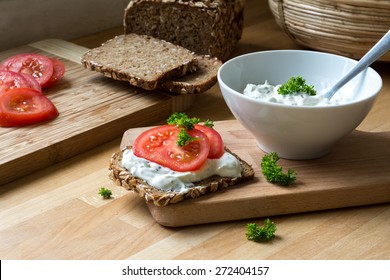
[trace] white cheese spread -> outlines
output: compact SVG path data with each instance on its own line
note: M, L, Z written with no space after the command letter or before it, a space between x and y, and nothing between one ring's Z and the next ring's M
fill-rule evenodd
M123 151L122 166L125 168L134 176L142 179L152 186L165 191L186 192L189 187L196 187L194 183L215 175L218 175L222 177L240 177L242 169L241 165L237 158L227 152L224 153L220 159L208 159L199 170L186 172L177 172L168 168L142 158L135 156L131 149Z
M318 91L316 95L312 96L307 94L301 93L296 93L292 94L284 95L278 93L278 89L281 85L272 86L266 80L264 84L247 84L243 92L243 94L249 97L260 100L268 102L297 106L319 106L336 105L350 101L349 99L337 94L330 100L324 97L326 91L325 89Z

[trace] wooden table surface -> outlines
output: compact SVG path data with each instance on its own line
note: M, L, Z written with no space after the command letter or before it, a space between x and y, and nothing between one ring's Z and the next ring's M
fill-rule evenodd
M136 195L114 185L108 178L107 166L110 155L119 148L121 137L108 143L0 187L0 259L386 259L390 259L390 204L384 204L270 217L277 225L277 237L270 243L255 243L247 240L245 236L246 224L250 222L262 223L263 219L257 219L175 228L162 227L153 220L143 200ZM245 15L245 27L242 39L234 55L255 51L275 49L302 49L294 42L276 25L265 0L247 0ZM390 64L381 62L372 66L383 77L383 88L373 110L357 129L365 131L390 131ZM187 114L203 119L226 120L234 118L226 106L217 85L208 92L198 96ZM74 40L74 43L91 48L122 32L122 27ZM113 190L113 199L103 200L97 192L102 186Z

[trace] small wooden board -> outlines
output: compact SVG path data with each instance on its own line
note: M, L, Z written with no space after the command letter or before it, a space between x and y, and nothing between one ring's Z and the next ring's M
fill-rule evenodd
M340 141L328 155L320 159L303 161L297 161L280 159L278 163L286 169L291 168L297 171L297 181L294 186L284 187L268 183L261 173L260 163L264 153L258 148L252 135L235 120L215 122L215 127L221 134L227 147L253 166L255 173L255 177L253 181L228 188L224 190L164 207L160 207L148 202L148 207L155 220L161 225L174 227L261 217L355 206L390 202L390 132L367 132L355 131ZM135 138L144 128L137 128L126 131L122 139L121 147L131 144Z
M153 124L169 116L172 112L186 110L192 105L193 95L171 95L165 92L149 91L142 90L131 86L125 82L115 81L106 77L99 73L84 69L80 62L80 58L88 49L62 40L48 39L6 51L0 53L0 61L14 54L30 52L42 54L59 59L65 64L66 72L62 80L52 87L44 90L45 94L53 101L60 113L59 117L53 121L46 123L16 128L6 128L0 127L0 185L6 183L102 144L122 136L123 132L130 127L135 127Z

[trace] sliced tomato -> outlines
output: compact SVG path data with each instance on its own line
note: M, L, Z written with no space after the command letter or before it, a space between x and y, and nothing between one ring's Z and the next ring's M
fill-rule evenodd
M65 67L63 63L59 60L58 59L50 58L53 64L53 74L49 80L45 85L45 87L47 87L51 86L61 79L63 76L65 72Z
M221 157L224 153L225 152L224 145L221 135L214 129L203 125L197 124L196 123L195 128L196 129L200 130L206 134L209 140L210 144L210 149L209 153L208 158L213 159L217 159Z
M6 70L0 70L0 94L10 89L24 87L30 87L30 84L28 80L21 74Z
M53 74L53 63L51 59L45 56L37 54L27 53L23 53L12 56L7 59L0 64L0 70L7 70L15 72L22 73L29 75L35 78L42 87L46 85L51 78Z
M22 73L18 73L21 75L25 78L27 83L25 87L31 88L36 90L40 92L42 92L42 88L41 86L36 79L29 75Z
M178 135L181 129L173 125L163 125L145 131L137 137L133 144L133 151L135 155L169 168L173 170L182 172L187 171L194 171L199 169L207 159L209 153L210 147L209 141L206 135L201 130L193 129L187 132L190 136L199 138L195 141L191 141L188 145L181 147L176 144L178 137Z
M23 126L54 119L58 116L58 111L52 102L44 95L39 91L29 88L14 88L4 92L0 96L0 126L8 127L15 126Z

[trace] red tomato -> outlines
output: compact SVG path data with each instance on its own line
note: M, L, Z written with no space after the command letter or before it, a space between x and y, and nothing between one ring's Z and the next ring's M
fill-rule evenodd
M65 67L63 63L59 60L57 59L51 58L51 60L53 64L53 74L50 79L45 85L45 87L48 87L52 85L62 78L65 72Z
M37 81L30 76L10 71L4 70L0 70L0 94L5 91L15 88L32 88L41 91L41 88Z
M24 87L28 87L27 84L28 84L25 78L20 74L13 72L5 70L0 70L0 94L8 90L13 88Z
M30 88L14 88L0 94L0 126L10 127L11 126L22 126L50 120L56 118L58 115L58 111L52 102L44 95L40 92Z
M49 81L53 74L53 63L51 59L45 56L37 54L23 53L25 54L18 54L8 58L0 64L0 70L7 70L15 72L27 74L35 78L42 87Z
M42 90L41 86L36 79L31 76L27 74L22 73L18 73L21 75L26 79L27 85L25 87L31 88L36 90L40 92L42 92Z
M209 153L208 158L213 159L217 159L221 157L224 153L225 152L224 145L221 135L214 129L203 125L196 124L195 127L196 129L200 130L206 134L209 139L210 145L210 149Z
M134 142L133 147L133 151L135 155L169 168L176 171L193 171L199 169L207 159L210 147L208 138L204 133L199 130L195 129L188 131L188 134L193 137L197 137L199 140L190 142L188 145L181 147L176 144L180 130L183 129L172 125L163 125L145 131L138 136Z

